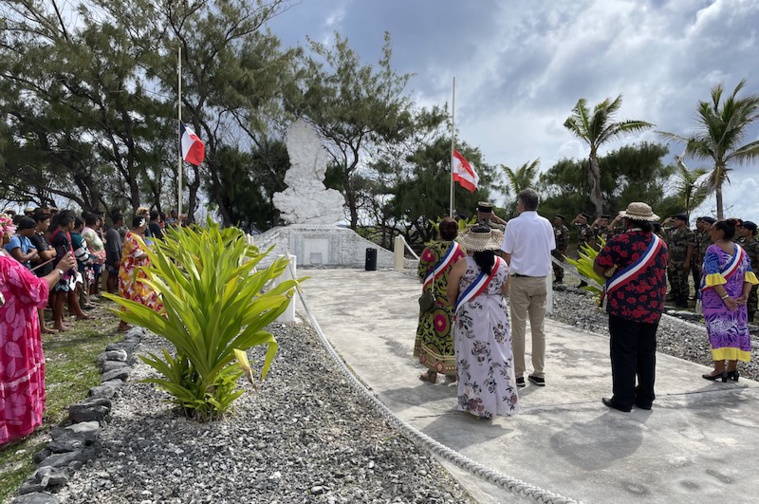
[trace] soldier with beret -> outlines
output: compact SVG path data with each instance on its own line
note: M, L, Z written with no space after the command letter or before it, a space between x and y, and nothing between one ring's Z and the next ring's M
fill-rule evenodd
M592 243L595 248L600 250L603 246L602 239L605 244L612 235L610 225L611 216L608 214L603 214L595 220L591 226L591 230L593 233Z
M694 282L694 286L700 285L702 266L705 256L706 250L711 243L711 239L709 235L709 230L711 229L711 225L715 222L714 218L707 216L701 216L696 219L696 230L694 235L695 245L693 257L691 264L691 272Z
M744 238L744 242L742 246L750 259L752 270L759 271L753 268L759 268L759 242L756 238L757 232L757 224L751 221L743 221L742 232ZM747 307L748 321L752 323L755 319L755 314L757 310L757 303L759 298L757 294L758 285L752 285L747 302Z
M690 291L688 280L695 247L695 233L687 227L688 218L686 214L677 214L664 220L664 224L672 224L664 235L669 251L668 275L671 291L670 290L672 300L678 308L687 308Z
M493 204L482 201L477 203L477 220L478 224L486 225L493 229L504 231L507 222L496 215L493 209Z
M565 217L557 213L553 221L553 228L556 244L556 248L551 251L551 255L561 262L564 262L567 250L569 238L569 231L565 223ZM563 284L564 270L560 265L552 264L556 284Z
M577 245L578 257L583 245L587 244L593 247L594 240L594 236L592 231L588 222L590 219L590 215L584 212L582 212L575 217L571 223L575 227L577 235ZM578 286L580 288L588 284L582 280Z

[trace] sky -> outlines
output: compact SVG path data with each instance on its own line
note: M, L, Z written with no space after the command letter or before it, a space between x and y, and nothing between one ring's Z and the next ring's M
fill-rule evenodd
M539 158L544 171L562 158L587 158L589 149L562 126L579 98L585 98L591 106L603 100L623 95L623 105L615 120L634 119L655 123L655 129L687 136L695 130L698 101L709 99L712 86L722 83L729 94L743 78L747 83L742 94L759 94L759 0L445 0L302 0L293 2L288 10L268 25L286 47L307 46L306 36L329 45L338 31L368 65L379 62L386 30L392 37L392 65L397 74L414 73L407 89L412 100L423 107L451 103L452 77L456 77L455 120L459 138L481 149L486 163L516 167ZM724 188L725 215L759 221L759 164L733 166L732 184ZM665 142L652 130L605 145L599 155L639 140ZM716 206L713 195L695 214L714 214ZM686 159L688 168L710 167L707 161ZM759 124L750 130L743 143L759 139ZM670 144L671 155L682 153L684 145Z

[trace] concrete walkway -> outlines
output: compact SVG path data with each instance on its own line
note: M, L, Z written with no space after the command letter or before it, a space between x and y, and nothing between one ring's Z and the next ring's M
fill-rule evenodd
M411 356L417 323L419 285L416 279L393 270L365 271L357 269L301 270L298 275L312 277L303 283L305 303L327 337L364 383L398 416L427 435L466 456L511 477L585 503L747 503L759 500L759 456L759 384L742 378L738 383L711 383L700 378L709 368L661 354L657 355L657 398L652 411L634 410L627 414L607 409L599 400L610 395L611 383L607 335L590 333L550 320L546 323L547 341L546 387L520 388L521 413L513 417L498 417L491 422L477 421L456 410L456 384L444 384L441 377L435 386L417 379L423 369ZM528 502L522 498L447 465L479 502Z

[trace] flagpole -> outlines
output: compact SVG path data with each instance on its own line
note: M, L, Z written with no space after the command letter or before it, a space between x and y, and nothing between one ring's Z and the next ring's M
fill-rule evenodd
M455 75L452 82L452 93L451 116L451 150L449 159L451 163L450 184L450 199L449 216L453 219L454 199L454 183L453 179L454 169L453 157L455 146Z
M177 126L178 138L178 171L177 214L177 218L181 220L182 208L182 183L183 175L182 152L181 142L182 138L181 128L182 116L181 109L182 107L181 102L182 90L181 86L182 82L181 75L181 43L178 47L178 102L178 118L179 122Z

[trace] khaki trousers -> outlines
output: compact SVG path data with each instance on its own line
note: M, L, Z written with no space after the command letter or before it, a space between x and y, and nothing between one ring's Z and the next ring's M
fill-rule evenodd
M509 291L509 300L511 320L513 353L514 357L515 374L517 378L522 376L526 370L525 357L525 344L526 322L529 315L532 339L532 364L534 369L533 376L544 377L545 353L546 346L545 342L544 323L546 311L546 277L526 277L512 276Z

